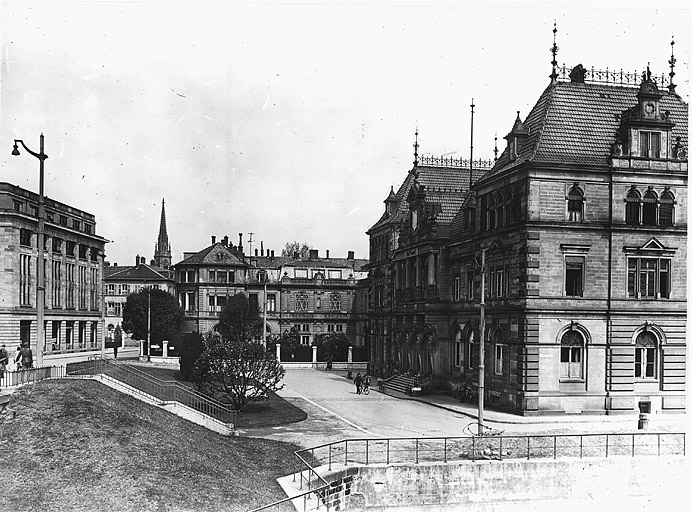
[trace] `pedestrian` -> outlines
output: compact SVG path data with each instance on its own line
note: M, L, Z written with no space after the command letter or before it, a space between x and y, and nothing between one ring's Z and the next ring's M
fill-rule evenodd
M22 359L21 346L17 346L16 353L14 359L15 367L15 371L18 371L22 369L22 365L21 361Z
M360 372L358 372L354 380L354 382L356 386L356 390L357 394L361 394L362 382L362 378Z
M21 356L21 362L23 369L28 369L33 368L33 357L32 352L29 346L27 344L21 348L20 352Z
M9 362L9 355L6 349L6 345L2 344L0 347L0 379L4 378L5 371L7 366Z
M114 358L117 359L118 349L118 344L116 341L113 347Z

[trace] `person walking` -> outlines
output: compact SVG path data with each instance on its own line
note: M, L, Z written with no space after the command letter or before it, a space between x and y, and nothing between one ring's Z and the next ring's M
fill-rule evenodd
M4 378L5 371L9 362L9 355L6 349L6 345L2 344L0 347L0 380Z
M362 384L362 377L360 373L361 372L358 372L354 380L354 382L356 386L356 392L357 394L361 394Z
M24 345L26 346L21 347L20 351L21 357L21 364L23 369L29 369L33 368L33 358L32 351L28 345Z

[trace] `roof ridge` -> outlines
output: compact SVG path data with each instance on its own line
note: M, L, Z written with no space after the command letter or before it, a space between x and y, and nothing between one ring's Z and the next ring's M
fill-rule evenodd
M548 118L549 111L552 105L552 101L557 84L558 83L549 85L540 97L534 106L534 110L545 96L545 105L542 117L537 128L539 132L537 136L536 142L533 147L532 154L527 159L527 161L532 161L537 154L543 137L544 131L543 129Z

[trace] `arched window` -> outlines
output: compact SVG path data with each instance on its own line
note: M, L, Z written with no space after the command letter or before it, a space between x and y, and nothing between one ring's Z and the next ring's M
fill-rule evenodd
M657 225L657 220L658 198L656 193L651 188L644 194L642 212L642 224L648 226L653 226Z
M496 215L497 227L503 227L505 224L505 207L503 195L498 193L496 205Z
M469 330L468 332L466 346L466 352L465 356L467 367L471 371L474 367L474 348L475 342L473 330Z
M628 192L625 200L626 204L625 221L627 225L635 226L639 225L640 221L639 219L640 215L640 205L641 195L636 189L632 188Z
M494 229L496 225L496 207L494 198L488 196L487 205L487 229L490 230Z
M635 378L644 379L657 379L658 340L654 334L650 331L643 331L637 337L635 343Z
M660 198L659 217L659 224L665 227L674 226L674 197L670 191L667 190L662 193Z
M568 221L573 222L583 222L584 200L584 194L580 187L575 185L569 191L567 199Z
M508 192L504 196L506 225L511 225L514 221L513 214L514 207L512 194Z
M560 357L560 380L566 380L583 379L584 339L582 335L579 331L573 329L565 332L561 338Z
M461 330L457 330L455 335L454 350L454 366L458 368L462 368L464 359L463 354L463 349L462 334Z
M504 342L502 333L499 328L493 328L490 336L490 340L493 346L494 353L493 356L493 371L495 375L503 375L503 369L507 355L507 346Z

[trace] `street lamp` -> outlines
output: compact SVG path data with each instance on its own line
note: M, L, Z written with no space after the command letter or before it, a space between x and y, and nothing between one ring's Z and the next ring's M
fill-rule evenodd
M14 156L19 156L18 144L21 144L24 149L30 154L39 159L40 163L39 182L38 218L37 283L36 281L37 318L36 367L42 367L43 361L43 353L45 341L44 322L45 295L44 256L44 243L45 233L44 228L45 216L44 193L44 160L48 158L44 151L44 136L42 132L40 135L40 152L36 153L28 148L21 139L15 139L12 154Z

